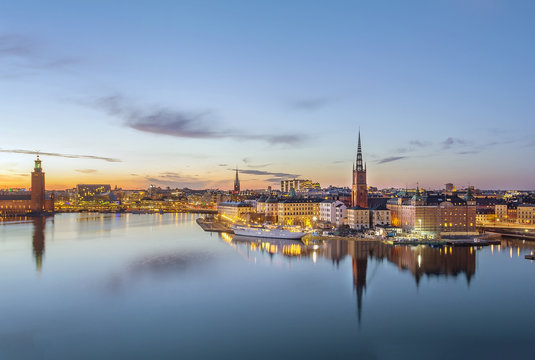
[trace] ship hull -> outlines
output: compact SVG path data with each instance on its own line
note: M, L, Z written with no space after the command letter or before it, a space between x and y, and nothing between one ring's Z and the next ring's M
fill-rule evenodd
M298 240L307 234L302 232L294 232L286 230L280 229L274 229L252 228L243 228L233 227L234 234L242 236L255 237L272 238L281 239Z

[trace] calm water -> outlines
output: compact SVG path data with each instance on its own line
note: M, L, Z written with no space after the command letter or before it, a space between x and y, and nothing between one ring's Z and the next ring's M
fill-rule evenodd
M195 215L179 214L154 215L62 214L50 219L0 225L0 359L189 359L286 358L329 359L334 358L389 359L530 358L535 348L533 321L535 317L535 264L523 258L535 248L534 244L515 241L481 249L460 248L434 249L423 247L389 247L373 243L334 241L322 244L274 241L270 242L205 233L195 224Z

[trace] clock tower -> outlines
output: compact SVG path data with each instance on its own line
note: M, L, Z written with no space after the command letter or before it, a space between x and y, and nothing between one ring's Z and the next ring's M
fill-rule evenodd
M30 206L33 213L42 213L45 209L45 173L42 171L41 162L38 155L34 163L34 170L31 174L31 202Z

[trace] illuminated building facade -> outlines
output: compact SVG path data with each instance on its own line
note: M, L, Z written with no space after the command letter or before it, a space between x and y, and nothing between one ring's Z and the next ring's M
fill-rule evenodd
M450 196L446 195L427 195L421 196L419 193L411 198L395 198L388 201L387 208L391 210L391 219L392 225L399 227L408 232L417 232L423 235L470 235L477 234L476 227L476 207L475 200L469 195L464 200L455 195Z
M76 197L78 201L93 201L100 200L104 199L109 200L109 196L111 191L111 186L108 184L78 184L76 188Z
M320 202L323 200L317 199L292 198L285 200L278 201L278 213L277 220L279 224L288 225L298 225L310 227L319 219L320 213Z
M314 189L320 189L320 184L307 179L288 179L286 180L281 180L281 192L285 193L289 193L293 191L300 191Z
M266 198L258 198L256 205L256 210L258 214L264 215L265 221L276 223L278 215L278 207L279 199L274 197L270 197Z
M526 224L535 224L535 204L521 204L523 205L518 205L517 210L517 219L519 223Z
M217 209L219 216L227 220L235 222L246 222L248 219L248 214L254 212L253 205L242 202L223 202L218 204Z
M357 155L356 162L353 168L352 179L352 207L368 208L367 180L366 179L366 164L363 165L360 131L359 132L358 138L358 142Z

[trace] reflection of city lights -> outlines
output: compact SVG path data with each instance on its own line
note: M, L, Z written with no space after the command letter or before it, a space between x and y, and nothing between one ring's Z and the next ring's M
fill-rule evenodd
M494 245L491 245L491 252L493 255L494 249Z
M313 245L313 249L316 250L319 248L319 245Z
M418 260L418 267L421 267L421 262L422 258L420 253L418 256L417 262Z
M313 263L316 263L317 259L317 255L316 251L313 251L312 256Z
M510 251L510 258L514 257L513 256L513 249L511 246Z

